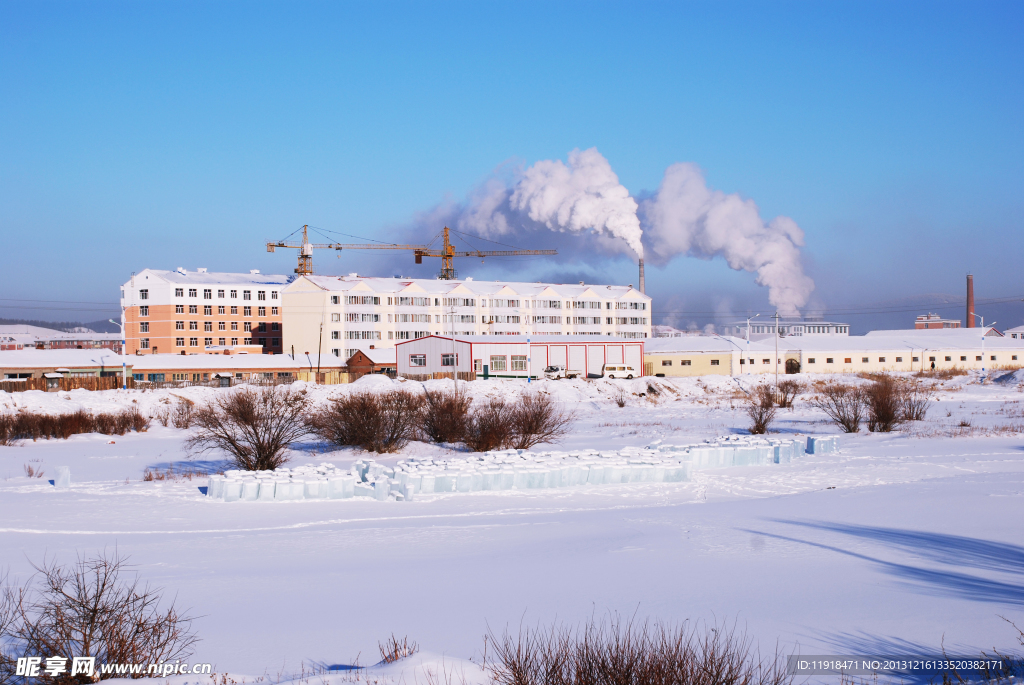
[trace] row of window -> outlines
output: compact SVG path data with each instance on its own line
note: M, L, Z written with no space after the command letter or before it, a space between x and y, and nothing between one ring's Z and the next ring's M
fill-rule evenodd
M230 322L217 322L217 330L224 331L229 329L233 331L238 331L238 322L234 321ZM213 331L213 321L202 322L204 331L209 332ZM188 321L188 330L199 330L199 322L195 321ZM175 330L185 330L186 321L175 321ZM260 332L264 332L268 331L267 322L258 322L257 327ZM149 322L140 322L140 332L149 332ZM271 321L269 330L274 331L280 331L280 323ZM252 330L252 322L247 321L243 323L243 330L247 332Z
M944 355L944 362L950 362L954 361L952 355ZM959 361L968 362L968 355L959 355ZM904 359L901 355L894 358L895 363L902 363ZM887 358L881 355L878 359L878 363L886 363ZM870 357L861 357L861 363L870 363ZM975 355L974 361L981 362L983 359L983 355ZM853 364L852 358L844 358L844 364ZM808 358L806 363L811 364L816 363L816 358ZM834 358L828 357L825 363L830 364L835 363ZM930 356L928 362L936 362L938 357ZM990 355L990 361L997 361L997 355ZM912 362L919 362L920 358L916 356L912 356ZM1015 361L1019 358L1016 355L1012 355L1010 360ZM767 359L764 363L769 363Z
M150 313L149 306L144 305L139 307L139 317L148 317ZM213 316L213 305L203 305L203 315L208 316ZM257 315L265 318L267 309L264 305L257 307ZM243 316L252 316L252 306L243 306ZM188 305L188 313L193 314L198 314L198 305ZM180 314L185 313L185 305L175 305L175 313ZM227 313L227 306L217 306L217 314L224 315ZM230 306L230 314L234 315L238 314L238 306ZM279 312L279 307L271 307L271 316L277 316Z
M490 355L489 372L496 372L509 370L516 371L527 371L527 357L523 355L511 355L511 368L508 367L509 355ZM441 353L441 366L454 367L458 365L458 356L454 353ZM410 354L409 359L409 367L426 367L427 361L425 354ZM482 360L478 359L474 361L474 367L477 372L482 372Z
M678 361L680 366L691 366L693 362L689 359L682 359ZM663 367L673 366L673 360L669 359L665 359L661 361ZM716 359L709 360L711 365L716 366L720 365L720 360Z
M267 299L267 291L263 290L257 290L257 300L264 301ZM213 289L203 289L203 299L213 299ZM242 290L242 300L252 300L252 294L251 290ZM188 288L188 297L195 298L198 296L198 288ZM224 299L226 295L226 291L222 289L217 289L217 299ZM175 288L175 297L184 297L184 288ZM232 299L238 299L238 290L231 289L229 297ZM140 290L140 299L148 299L148 290ZM270 291L270 299L274 300L278 300L278 291Z
M477 307L476 298L454 298L408 297L385 297L387 306L452 307ZM330 302L334 305L341 304L342 300L348 305L380 305L382 298L375 296L343 296L331 295ZM480 299L480 306L486 308L519 308L522 304L526 309L531 307L531 300L505 299L485 299ZM600 301L564 301L564 308L602 309ZM563 309L563 302L559 300L538 300L533 302L532 308ZM615 309L626 309L647 310L646 302L615 302ZM612 302L605 302L605 309L612 309Z

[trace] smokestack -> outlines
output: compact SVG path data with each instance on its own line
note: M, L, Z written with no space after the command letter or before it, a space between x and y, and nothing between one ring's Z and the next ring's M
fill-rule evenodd
M642 257L639 260L639 288L640 292L645 294L645 282L644 261Z
M967 276L967 305L966 313L967 317L966 328L975 328L975 307L974 292L973 275L969 274Z

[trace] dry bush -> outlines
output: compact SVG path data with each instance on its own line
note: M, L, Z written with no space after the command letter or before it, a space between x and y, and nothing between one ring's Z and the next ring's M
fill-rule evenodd
M27 477L32 478L41 478L44 476L44 472L42 469L36 470L33 466L29 464L25 464L23 468Z
M562 411L548 395L534 394L524 394L513 408L513 428L509 446L513 449L529 449L537 444L555 441L565 436L571 429L576 417L574 413Z
M846 433L857 433L863 417L863 408L862 394L859 388L853 386L832 381L815 384L816 394L808 401L812 406L822 411Z
M385 393L358 392L334 399L324 408L309 418L309 429L323 439L337 446L355 446L367 451L390 453L402 449L409 441L417 438L422 420L422 412L425 401L423 397L401 390L394 390Z
M21 411L16 414L5 414L0 421L0 444L11 445L22 439L67 439L74 435L94 432L109 435L122 435L131 430L142 432L148 429L150 419L143 416L136 407L132 406L116 414L104 413L93 414L84 410L55 415L43 414L26 411Z
M17 617L18 595L17 590L10 584L8 573L4 570L0 575L0 685L19 682L22 678L16 677L17 654L12 650L11 638L15 631Z
M512 442L516 418L513 406L501 397L490 398L486 406L475 408L467 425L465 440L465 445L474 451L481 452L504 448Z
M286 450L295 442L310 432L304 419L309 400L304 393L274 386L268 386L257 389L246 388L220 395L194 411L195 431L185 444L189 452L195 454L212 450L227 452L237 468L245 470L273 470L287 462Z
M757 386L749 398L747 408L747 412L752 422L749 430L751 434L765 434L776 416L775 395L774 389L770 386L762 384Z
M389 664L413 655L419 651L418 643L409 641L408 637L404 637L399 641L393 633L390 638L383 643L378 643L378 647L381 655L381 664Z
M195 406L195 402L186 398L180 398L170 413L170 421L175 428L182 429L190 429L194 420Z
M863 398L868 414L868 428L870 432L890 432L903 422L902 406L902 389L898 380L886 375L882 375L863 390Z
M16 418L13 414L4 413L0 415L0 446L11 446L17 444L18 438L16 431Z
M452 443L464 441L471 405L471 400L465 391L453 390L455 391L443 391L427 392L425 396L425 403L423 411L423 432L429 440L439 443Z
M623 408L626 404L627 398L626 394L624 390L620 389L614 398L615 403L619 408Z
M703 631L684 624L680 626L622 623L615 620L599 623L592 621L575 629L557 625L547 629L521 629L518 635L487 636L494 646L496 657L491 667L493 682L499 685L588 685L602 683L622 685L787 685L793 681L786 673L785 660L777 653L771 658L762 659L745 636L726 626L707 626Z
M901 412L904 421L923 421L932 400L933 391L918 381L903 381L901 404Z
M798 381L792 380L779 381L776 402L780 408L793 408L795 399L804 391L804 385Z
M61 565L54 561L44 561L28 584L14 592L7 636L11 636L24 654L66 658L70 667L71 657L95 657L97 665L107 663L157 663L189 658L198 639L190 626L192 619L170 603L165 608L161 590L141 584L124 557L115 553L80 559L70 565ZM94 678L81 674L74 676L65 674L55 677L42 676L40 680L53 683L92 683ZM96 678L124 677L123 674L97 674ZM144 673L128 677L146 677Z

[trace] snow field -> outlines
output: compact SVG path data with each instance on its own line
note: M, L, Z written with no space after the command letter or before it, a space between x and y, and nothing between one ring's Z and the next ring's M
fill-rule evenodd
M393 468L372 460L356 460L347 472L328 463L267 471L246 472L235 470L209 477L207 497L227 502L338 499L368 497L383 501L411 501L416 494L439 494L612 485L634 483L669 483L689 480L692 471L704 469L789 463L804 454L820 454L836 451L837 438L833 436L802 439L761 439L729 435L698 444L674 445L658 441L644 448L629 447L614 451L587 449L574 452L513 450L494 451L467 458L441 459L414 457L398 461Z

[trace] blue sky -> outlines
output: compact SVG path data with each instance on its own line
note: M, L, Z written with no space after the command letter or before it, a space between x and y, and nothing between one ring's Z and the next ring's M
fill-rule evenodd
M974 271L979 298L1022 296L1020 256L1024 247L1024 123L1024 6L1019 3L599 3L202 3L4 2L0 7L0 225L6 259L0 275L0 316L93 320L101 305L83 305L79 312L14 300L116 302L117 288L134 270L174 267L291 272L295 258L288 252L265 253L264 240L283 237L304 223L381 240L415 238L416 217L447 199L460 201L500 166L564 158L571 149L597 147L634 196L656 190L667 166L675 162L696 162L712 187L755 200L764 218L792 216L805 232L804 265L817 286L812 302L826 311L864 308L877 302L934 301L933 294L962 295L964 273ZM680 258L647 274L656 309L701 324L714 318L699 312L767 310L767 295L750 273L731 271L723 261ZM462 264L461 273L486 278L636 280L630 261L566 249L558 259ZM370 255L318 255L317 268L326 273L429 275L437 264L416 268L407 254Z

